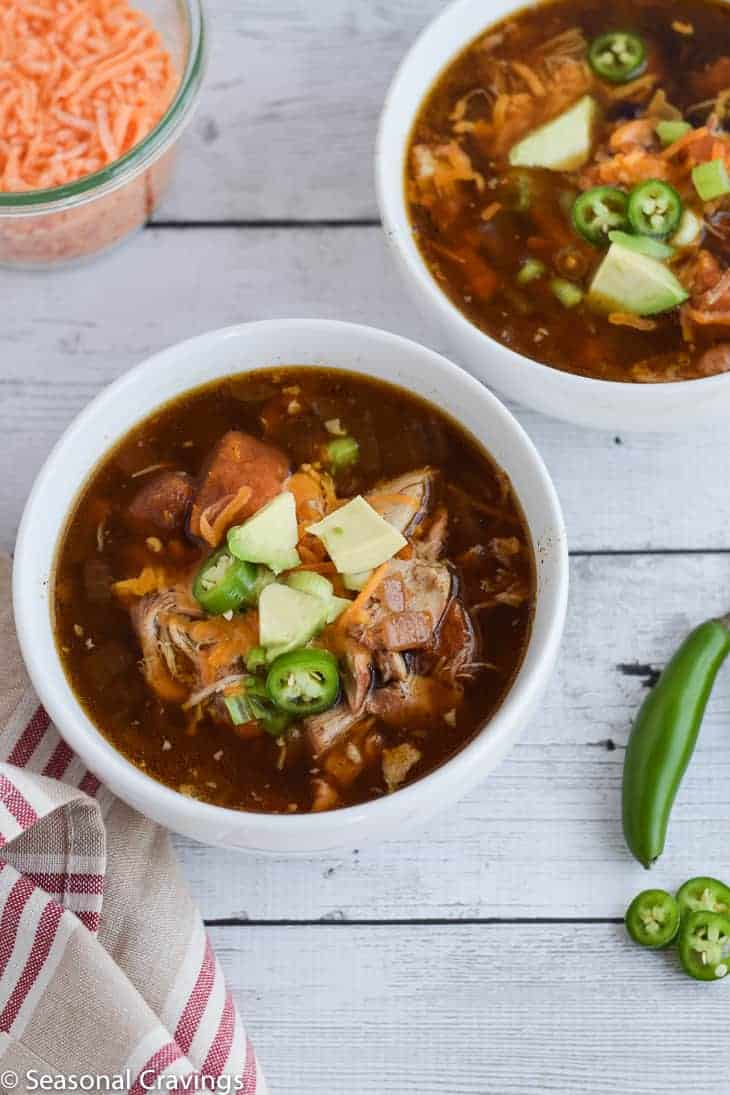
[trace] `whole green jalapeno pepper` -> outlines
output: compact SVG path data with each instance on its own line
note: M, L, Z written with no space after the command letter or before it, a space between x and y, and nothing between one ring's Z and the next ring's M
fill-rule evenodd
M677 650L639 710L628 741L623 770L622 806L624 835L630 851L648 869L663 850L670 813L679 785L694 750L703 715L717 672L730 651L730 616L704 622L692 631Z

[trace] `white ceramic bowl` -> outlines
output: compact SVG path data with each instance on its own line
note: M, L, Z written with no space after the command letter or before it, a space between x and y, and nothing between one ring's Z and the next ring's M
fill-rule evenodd
M405 280L424 314L436 318L453 356L474 374L514 400L555 417L583 425L614 430L678 431L714 422L726 422L730 411L730 373L699 380L658 384L633 384L596 380L559 371L522 356L483 333L456 308L434 280L415 243L411 229L404 191L405 156L413 123L424 100L439 75L462 50L493 23L525 7L524 0L460 0L450 5L423 31L402 62L389 89L381 117L376 150L376 185L383 226Z
M121 377L94 400L69 427L48 458L35 483L24 512L16 547L13 586L15 616L22 651L35 688L54 722L85 764L122 799L169 828L209 843L282 853L318 851L399 833L404 823L423 820L477 783L500 760L527 721L550 676L558 650L564 621L568 579L566 537L558 499L542 460L517 421L484 387L444 358L414 342L368 327L318 320L279 320L247 324L208 333L159 353ZM483 731L453 759L420 781L385 798L330 813L282 816L234 811L198 802L163 786L132 765L109 744L85 714L66 680L54 642L51 613L54 559L66 520L79 492L105 452L142 419L169 400L208 381L266 366L283 364L326 365L389 380L415 392L445 409L481 442L510 477L526 513L538 561L538 596L533 630L524 663L504 703Z

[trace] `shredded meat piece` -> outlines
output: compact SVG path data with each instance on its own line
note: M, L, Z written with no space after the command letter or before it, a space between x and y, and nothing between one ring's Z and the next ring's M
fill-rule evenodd
M695 369L704 376L710 376L730 371L730 342L724 342L716 345L705 351L695 363Z
M321 812L336 808L340 802L340 797L339 793L328 780L321 777L314 777L311 782L313 798L311 808L313 812Z
M306 739L313 756L317 757L327 751L355 725L360 718L359 714L355 714L346 704L340 703L321 714L308 717L303 723L305 729Z
M354 713L361 713L373 682L373 669L372 656L369 650L361 644L348 639L346 643L344 658L346 670L343 680L345 693L349 708Z
M131 519L165 532L182 531L193 494L193 484L189 475L181 471L166 470L148 479L134 497L128 508L128 514Z
M428 512L430 507L435 479L438 473L433 468L424 467L387 481L379 483L366 497L368 501L386 521L403 534L408 535L418 526Z
M730 269L723 271L716 257L703 248L681 272L682 281L692 297L680 310L683 334L687 341L694 342L700 333L710 328L730 326ZM716 365L718 359L711 358L709 363Z
M435 715L452 709L457 706L462 696L462 690L458 684L447 682L430 677L411 674L403 681L397 681L375 691L369 699L367 707L368 711L390 726L398 728L408 728L420 721L430 721Z
M367 633L367 640L376 647L398 652L406 650L418 649L431 644L434 630L432 620L429 612L406 611L384 615L381 624Z
M382 577L361 609L347 625L353 637L372 650L383 649L409 649L426 645L434 636L449 601L452 583L451 573L445 565L438 563L428 563L415 558L408 560L392 560L384 566ZM389 611L386 601L385 582L391 582L400 581L403 592L404 612L395 614ZM396 620L397 616L406 617L401 626ZM402 645L412 637L413 647Z
M692 92L700 99L713 99L726 89L730 88L730 55L718 58L699 72L692 73Z
M404 782L412 768L421 760L422 754L418 749L409 743L404 743L395 747L384 749L382 755L382 766L383 776L389 791L393 791Z
M228 514L230 521L244 519L259 509L281 491L289 470L288 458L279 449L242 432L233 430L226 433L216 445L201 475L189 518L190 533L202 539L207 524L212 527L225 507L238 498L242 500L237 512ZM217 536L221 539L225 529L217 528Z
M442 506L437 509L424 534L416 539L414 543L414 549L417 557L423 561L436 562L443 554L448 533L448 510Z
M612 134L609 140L609 149L613 152L625 152L639 148L645 149L660 148L660 143L656 133L654 118L645 117L619 124Z

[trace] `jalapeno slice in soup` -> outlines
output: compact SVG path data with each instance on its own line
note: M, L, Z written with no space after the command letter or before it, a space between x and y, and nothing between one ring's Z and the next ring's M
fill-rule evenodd
M680 960L686 973L695 979L705 981L711 981L724 978L730 970L730 918L723 914L700 910L691 913L682 921L679 937L679 950Z
M577 197L573 205L571 214L574 227L578 233L591 243L597 245L608 245L608 232L628 227L628 217L627 213L628 197L624 191L611 186L600 186L589 189Z
M266 680L266 688L271 699L277 708L290 714L306 716L322 712L335 704L339 696L340 680L337 662L334 656L327 651L318 649L301 649L280 655L272 664Z
M679 225L683 210L682 199L676 190L666 182L656 179L651 179L636 186L631 192L628 199L628 218L632 228L639 234L659 239L672 235Z
M680 912L677 900L668 892L658 889L650 889L642 892L632 901L625 915L625 923L628 934L639 945L649 948L661 948L667 946L676 937L680 924Z
M193 595L204 610L213 615L220 615L229 611L234 611L244 602L251 603L255 601L258 588L258 569L256 565L236 559L224 545L206 559L198 571L193 584Z
M613 31L601 35L592 42L589 52L589 62L594 72L602 79L618 84L627 82L640 75L644 68L646 60L646 51L644 43L638 35L623 31Z
M706 911L730 915L730 889L722 881L709 877L698 877L689 880L683 884L677 893L677 901L680 910L680 914L683 918L693 912L700 911Z

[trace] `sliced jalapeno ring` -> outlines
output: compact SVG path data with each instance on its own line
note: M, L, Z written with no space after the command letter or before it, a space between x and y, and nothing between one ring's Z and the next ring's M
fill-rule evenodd
M590 189L579 195L573 204L571 216L574 227L581 236L594 245L608 245L608 232L615 230L628 228L627 208L628 198L627 193L612 186L598 186Z
M267 693L277 708L290 714L305 716L322 712L335 704L339 696L340 680L337 661L328 651L316 649L301 649L281 655L272 662L266 681Z
M251 603L255 602L258 586L258 568L253 564L235 559L224 545L207 558L198 571L193 584L193 595L204 610L210 614L217 615L236 610L243 602Z
M683 918L693 912L700 911L706 911L730 915L730 888L717 879L703 876L691 879L684 883L677 893L677 901L680 910L680 914Z
M676 937L680 924L680 912L677 900L668 892L659 889L645 890L636 896L629 906L625 915L625 923L628 934L636 943L644 947L657 949L667 946Z
M699 910L689 914L682 922L679 935L679 952L681 964L688 975L697 980L710 981L721 979L727 975L730 970L730 918L724 914Z
M670 185L662 180L651 179L636 186L629 194L627 211L630 225L638 234L659 239L672 235L679 225L683 210L682 200L678 192Z
M643 40L636 34L624 31L611 31L600 36L592 42L589 51L589 62L594 72L602 79L619 84L632 80L643 72L646 61L646 50Z

